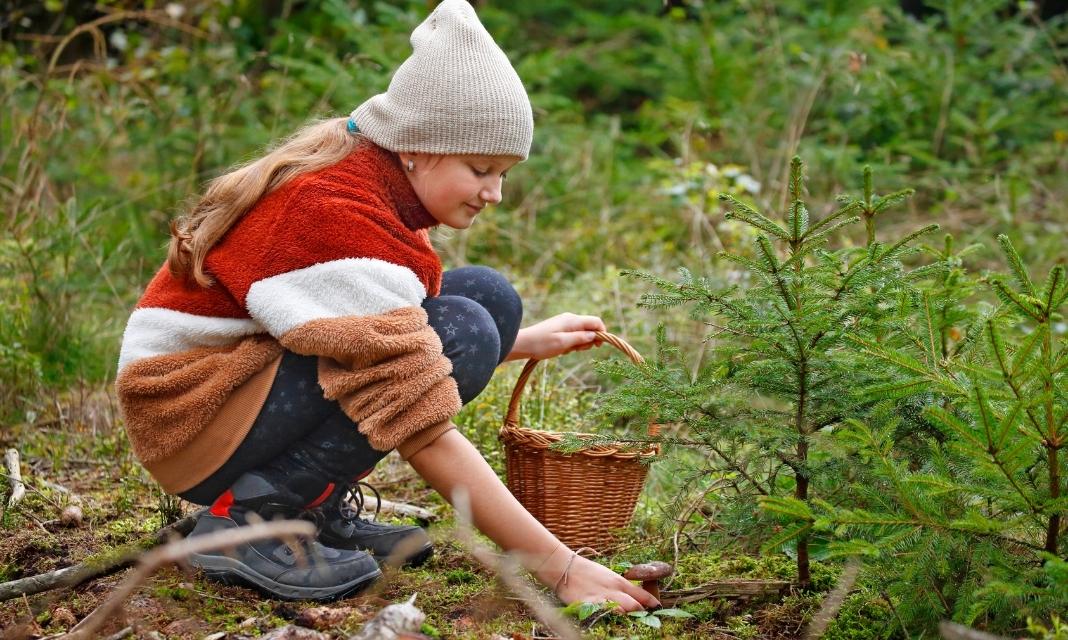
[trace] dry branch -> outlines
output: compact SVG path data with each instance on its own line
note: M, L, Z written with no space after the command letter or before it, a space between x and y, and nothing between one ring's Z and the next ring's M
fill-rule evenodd
M663 591L661 601L666 606L673 606L707 599L716 598L745 600L754 599L761 599L780 596L791 589L793 583L786 581L758 580L734 580L730 581L713 582L687 589Z
M137 567L108 599L87 616L64 636L62 640L79 640L83 638L91 638L97 629L112 617L128 596L161 566L184 560L191 554L233 547L237 545L270 538L313 537L316 532L313 524L307 521L289 520L287 521L265 522L190 538L176 540L146 553L141 557Z
M402 503L385 500L378 501L375 497L371 496L364 497L364 509L374 509L377 507L381 513L392 513L403 516L411 517L424 522L431 522L437 519L437 515L433 512L427 509L406 503Z
M75 586L89 579L110 573L132 564L143 551L143 546L131 545L117 549L103 557L92 558L81 563L61 569L0 584L0 601L31 595L50 590ZM167 542L172 538L187 535L192 529L201 510L155 532L153 536L152 544L161 544Z
M18 451L13 448L8 448L5 454L5 465L8 471L8 475L11 486L11 494L7 504L7 508L12 508L24 498L26 492L24 484L22 480L20 460Z
M942 637L947 640L1008 640L1007 638L975 629L948 621L944 621L939 624L939 630Z
M835 588L825 597L821 606L808 625L804 634L805 640L817 640L823 636L827 628L837 615L846 598L852 589L859 574L861 567L860 562L852 558L847 564Z

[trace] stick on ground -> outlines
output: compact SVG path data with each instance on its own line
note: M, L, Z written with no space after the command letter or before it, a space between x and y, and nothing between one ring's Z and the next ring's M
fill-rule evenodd
M75 586L89 579L113 572L132 564L143 551L143 546L134 544L117 549L103 557L95 557L78 564L61 569L0 584L0 601L60 588ZM153 544L167 543L171 538L183 536L189 533L195 525L197 518L201 512L197 512L161 529L153 534Z
M5 465L8 471L8 475L11 486L11 493L7 505L9 509L13 507L24 498L26 490L22 479L19 452L13 448L8 448L5 454Z
M95 609L64 636L62 640L77 640L91 638L98 628L112 617L128 596L161 566L184 560L191 554L232 547L262 539L277 538L314 537L316 532L314 524L306 521L289 520L285 521L264 522L234 529L223 530L197 537L176 540L141 555L137 567L105 602Z

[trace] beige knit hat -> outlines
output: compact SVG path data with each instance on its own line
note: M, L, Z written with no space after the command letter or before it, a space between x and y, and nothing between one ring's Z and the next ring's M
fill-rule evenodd
M372 97L352 112L350 124L380 146L396 152L419 152L423 153L505 155L527 158L533 135L533 121L530 103L522 83L506 56L483 26L467 0L444 0L411 35L413 53L396 71L386 92Z

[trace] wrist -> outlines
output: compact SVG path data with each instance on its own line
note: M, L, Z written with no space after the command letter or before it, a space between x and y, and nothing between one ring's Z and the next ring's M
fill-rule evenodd
M505 361L522 360L528 359L534 357L527 344L527 329L519 329L517 336L510 353L505 357Z
M554 588L560 581L573 553L567 546L562 543L558 543L551 553L545 556L538 565L531 573L539 582L548 587Z

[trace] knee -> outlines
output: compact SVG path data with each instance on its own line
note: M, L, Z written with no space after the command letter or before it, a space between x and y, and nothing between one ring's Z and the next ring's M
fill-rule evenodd
M481 265L472 265L451 270L445 274L447 289L444 293L459 295L473 299L483 304L507 309L518 316L517 321L521 319L522 311L522 299L507 278L497 271L489 267Z

